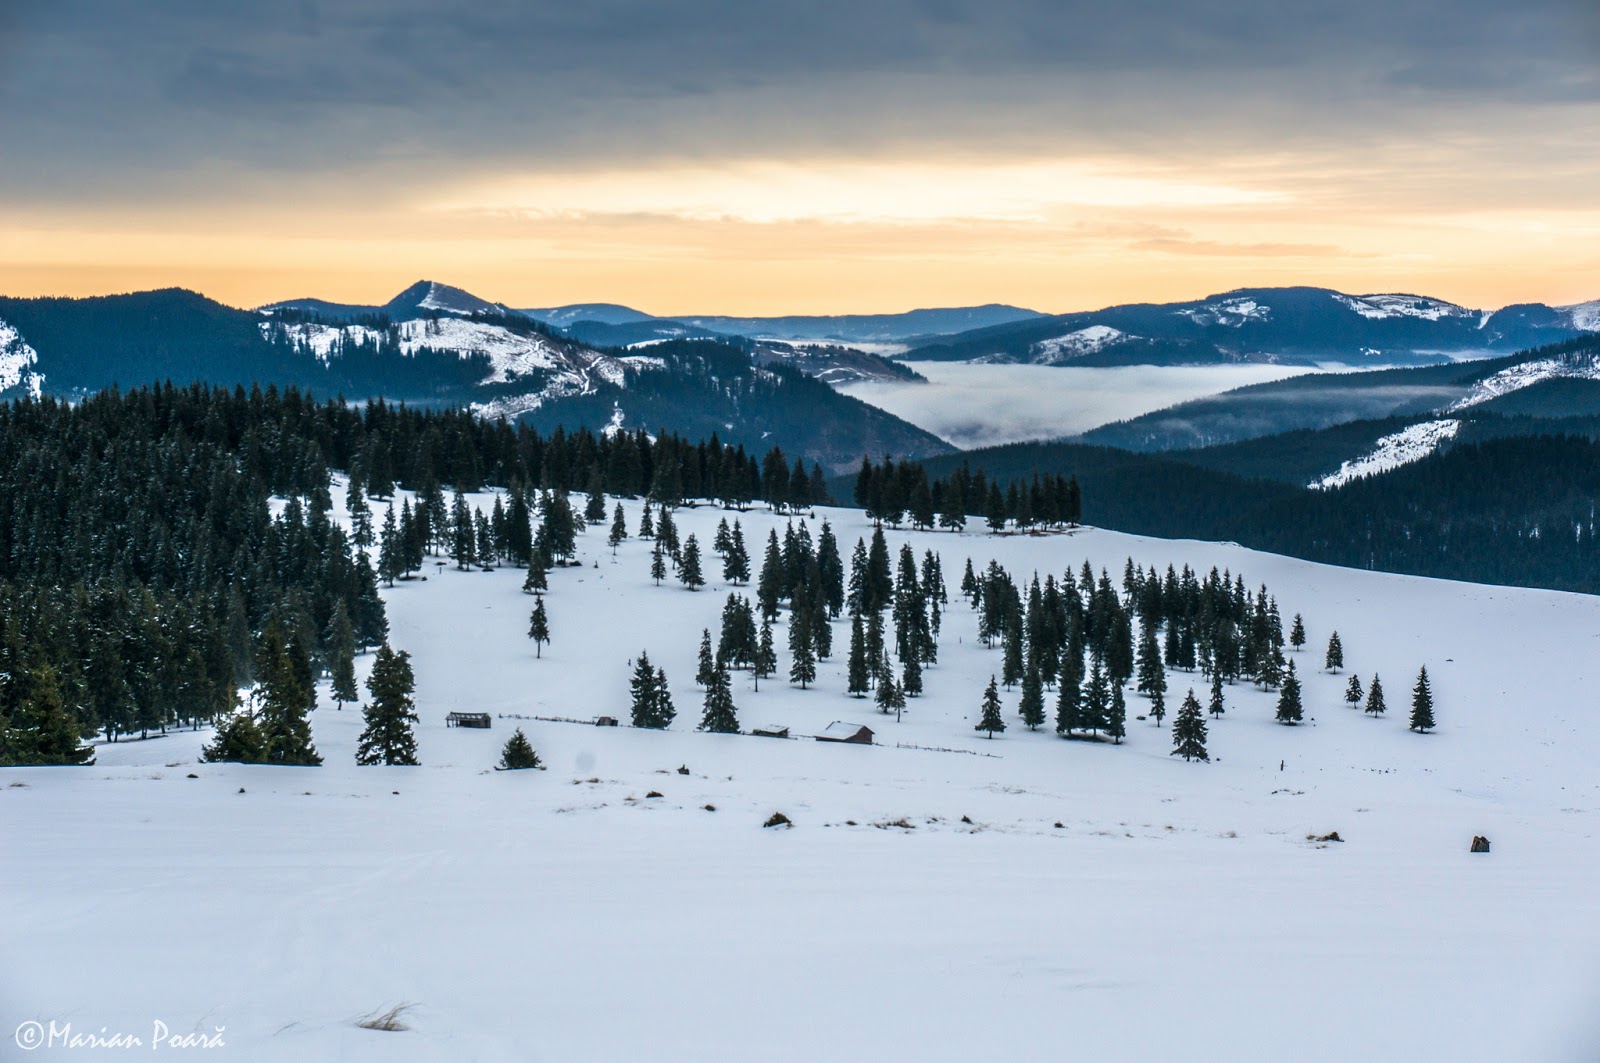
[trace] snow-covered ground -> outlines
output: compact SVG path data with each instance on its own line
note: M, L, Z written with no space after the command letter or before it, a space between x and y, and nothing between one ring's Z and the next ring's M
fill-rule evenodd
M1033 346L1032 351L1039 362L1050 363L1070 359L1097 352L1121 339L1125 334L1113 327L1102 325L1092 325L1060 336L1042 340Z
M1479 316L1480 312L1434 298L1404 294L1378 294L1355 297L1334 294L1333 298L1367 319L1386 319L1396 317L1414 317L1430 321L1436 321L1449 317L1469 318Z
M910 363L929 383L880 381L843 385L839 390L905 419L964 449L1075 435L1101 425L1248 385L1284 379L1312 371L1304 367L1262 364L1097 367L987 364L920 361Z
M1460 429L1459 420L1446 419L1419 423L1378 439L1369 453L1342 463L1338 471L1307 484L1314 489L1327 489L1341 486L1354 480L1384 472L1418 461L1432 453L1443 443L1454 438Z
M25 385L27 391L36 399L40 394L44 377L31 368L37 364L38 354L24 339L18 330L4 320L0 320L0 394L20 385Z
M785 724L803 736L840 719L875 728L874 747L699 734L694 659L700 628L715 628L727 589L651 585L647 543L629 539L613 559L600 526L582 536L583 567L554 571L547 601L554 639L536 660L520 573L436 571L386 592L394 646L411 652L418 677L420 768L355 767L358 709L335 710L325 691L312 724L326 766L308 769L196 764L203 732L102 747L93 768L6 770L0 784L0 1019L110 1033L225 1029L226 1058L245 1060L1015 1060L1578 1061L1596 1058L1600 985L1600 819L1599 598L1334 569L1220 544L1160 541L1088 529L1067 537L889 533L941 554L953 598L927 691L898 724L843 694L844 625L813 689L735 675L742 724ZM964 559L998 559L1020 577L1094 563L1118 578L1128 555L1143 564L1225 565L1304 615L1312 646L1297 655L1309 722L1293 729L1272 723L1274 696L1234 685L1226 717L1210 725L1210 765L1169 757L1171 729L1132 719L1147 703L1129 691L1129 740L1114 748L1027 732L1006 693L1007 732L991 742L973 732L981 688L1000 666L955 588ZM548 771L491 772L514 715L626 717L629 662L642 648L667 671L679 716L667 733L522 720ZM1405 730L1411 680L1424 663L1434 680L1439 730L1424 737ZM1391 715L1373 720L1340 701L1349 671L1385 679ZM358 1018L409 1002L406 1032L361 1030ZM680 510L679 527L709 545L721 510ZM869 530L857 513L825 510L847 551ZM455 709L496 713L491 731L446 729L444 714ZM755 510L740 517L754 555L780 518ZM1338 629L1348 674L1321 673L1322 645ZM1202 679L1173 672L1171 704ZM791 830L761 828L774 810L795 821ZM1491 838L1491 855L1468 854L1474 834Z
M1475 383L1467 394L1447 407L1443 412L1452 413L1461 411L1552 378L1600 379L1600 354L1590 353L1537 359L1510 366Z

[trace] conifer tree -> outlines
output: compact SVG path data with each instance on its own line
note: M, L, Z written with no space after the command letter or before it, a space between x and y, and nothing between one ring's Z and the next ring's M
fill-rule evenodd
M1413 694L1413 702L1409 725L1410 730L1420 733L1426 733L1435 726L1433 698L1425 665L1419 672Z
M265 739L256 721L254 713L246 709L229 716L217 729L212 743L204 747L201 759L206 762L264 763L266 759Z
M709 628L705 628L702 633L697 662L696 683L705 689L709 689L712 682L717 665L717 661L713 652Z
M785 570L776 531L769 531L769 537L757 586L757 601L762 615L769 620L775 621L778 616L779 604L783 596L785 580Z
M1353 673L1345 690L1344 699L1352 709L1356 707L1362 702L1365 695L1358 674Z
M1092 660L1088 686L1082 699L1079 720L1079 726L1083 729L1097 732L1104 727L1110 704L1110 683L1100 658L1097 654Z
M360 737L356 756L357 764L417 765L416 744L412 728L418 719L413 699L414 677L406 651L393 651L386 642L376 653L371 674L365 683L373 701L364 709L365 729Z
M402 572L404 557L404 547L397 527L394 508L392 502L387 509L381 535L378 566L378 575L391 587Z
M678 572L680 582L691 591L697 591L705 582L701 567L700 550L695 536L691 533L684 541Z
M729 539L729 547L724 555L723 574L724 580L737 585L747 583L750 577L750 561L739 521L736 518Z
M1325 669L1331 672L1337 672L1343 667L1344 661L1341 640L1336 630L1330 636L1325 658Z
M875 696L875 700L880 712L884 714L894 713L898 721L900 712L904 709L906 702L905 694L895 682L892 676L885 676L880 682Z
M1375 672L1368 690L1365 712L1374 716L1382 716L1386 711L1386 705L1380 678Z
M1210 699L1208 710L1212 718L1218 718L1226 712L1223 695L1221 674L1214 671L1211 677Z
M1115 684L1112 688L1111 702L1106 716L1106 733L1113 738L1115 744L1120 744L1120 739L1126 735L1126 706L1122 684Z
M981 717L974 729L987 732L987 737L992 739L996 732L1003 732L1006 728L1001 711L1001 705L995 676L991 675L991 679L984 693L981 708Z
M653 544L651 556L651 577L655 582L656 586L660 586L667 574L665 555L663 544L660 539L656 538Z
M356 701L359 696L356 686L354 663L354 635L350 630L348 617L343 613L342 604L336 618L343 616L343 631L338 641L332 645L331 691L337 707L341 712L343 703Z
M1306 644L1307 638L1301 615L1297 612L1293 619L1289 640L1295 651L1299 651Z
M499 770L520 770L535 769L541 767L541 761L536 752L519 726L503 745L501 760L498 765Z
M534 549L522 587L524 592L536 594L541 594L548 589L548 581L546 571L546 559L540 551Z
M817 670L813 635L811 631L812 619L810 606L802 606L791 611L789 623L789 647L791 655L790 681L799 683L802 689L806 689L808 683L815 681Z
M633 677L630 682L632 724L637 728L663 729L669 726L675 716L663 671L652 667L646 653L641 652Z
M545 605L545 600L542 596L537 599L531 615L528 637L534 640L536 645L536 658L542 657L542 644L550 643L550 631L548 618Z
M1164 695L1164 689L1151 694L1151 707L1148 714L1154 719L1156 726L1160 727L1166 714ZM1120 685L1113 688L1120 691Z
M274 617L268 623L255 667L261 693L260 727L266 763L311 766L322 764L314 745L306 713L313 703L313 694L306 686L286 646L278 621Z
M910 697L920 696L923 692L923 675L921 662L917 656L912 655L903 662L901 679L899 684L899 688L903 696Z
M870 687L870 677L864 631L860 612L852 615L851 634L847 666L847 693L855 697L864 697Z
M716 733L739 733L739 724L731 690L730 675L725 667L715 666L706 689L701 730Z
M1277 706L1276 721L1289 725L1299 724L1303 718L1303 709L1301 701L1301 689L1296 673L1294 662L1289 661L1287 673L1283 677Z
M452 532L451 547L451 559L456 562L457 570L464 570L474 564L476 559L476 538L471 509L468 505L462 492L457 489L452 504L451 528Z
M1035 730L1044 722L1045 715L1044 710L1043 686L1039 663L1031 658L1023 674L1019 707L1021 718L1030 731Z
M67 710L61 689L60 674L54 666L41 664L27 673L27 698L19 718L12 721L23 725L6 730L0 737L0 763L44 765L82 765L95 763L93 748L82 745L79 724Z
M608 544L613 550L613 556L615 556L618 548L628 537L624 512L620 502L614 505L613 518L608 538Z
M370 509L362 489L359 477L352 476L348 486L346 504L352 523L352 540L355 545L364 549L373 546L375 542L371 513Z
M774 646L771 623L763 618L753 667L756 689L759 690L759 681L775 673L778 664Z
M1206 725L1199 702L1191 688L1187 693L1175 719L1173 734L1174 747L1170 755L1182 756L1186 761L1197 760L1205 762L1209 761L1205 743L1207 738Z
M655 540L656 536L656 531L652 516L651 503L647 500L643 507L638 532L639 538Z
M1081 726L1081 708L1082 658L1074 651L1069 651L1063 658L1058 682L1056 716L1056 730L1058 734L1068 737Z

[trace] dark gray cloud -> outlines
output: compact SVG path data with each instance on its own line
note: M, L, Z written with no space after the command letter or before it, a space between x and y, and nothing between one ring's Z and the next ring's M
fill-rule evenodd
M264 171L349 173L409 166L419 177L490 162L586 165L598 160L749 152L888 151L917 146L1019 151L1112 143L1146 151L1206 143L1227 147L1370 132L1375 122L1418 131L1471 123L1479 107L1515 111L1524 131L1553 109L1600 103L1600 7L1592 0L1365 0L1317 4L1264 0L805 0L725 0L423 3L416 0L236 0L10 0L0 6L0 195L12 200L79 195L120 183L131 195L247 178Z

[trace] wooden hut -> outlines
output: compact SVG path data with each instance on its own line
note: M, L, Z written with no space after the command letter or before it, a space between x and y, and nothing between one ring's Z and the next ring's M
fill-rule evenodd
M489 713L457 712L452 712L447 715L447 726L478 728L486 729L491 728L492 722Z
M814 736L817 741L856 744L872 744L874 731L863 725L835 720Z

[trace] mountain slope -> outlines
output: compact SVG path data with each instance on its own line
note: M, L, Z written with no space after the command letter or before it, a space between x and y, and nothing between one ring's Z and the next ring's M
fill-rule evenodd
M1591 303L1556 309L1538 304L1511 306L1489 314L1424 296L1400 294L1353 296L1317 287L1239 289L1191 302L1167 304L1134 304L997 325L939 339L906 353L907 360L978 360L1054 365L1204 364L1235 361L1368 364L1425 364L1551 343L1600 329L1600 315Z

